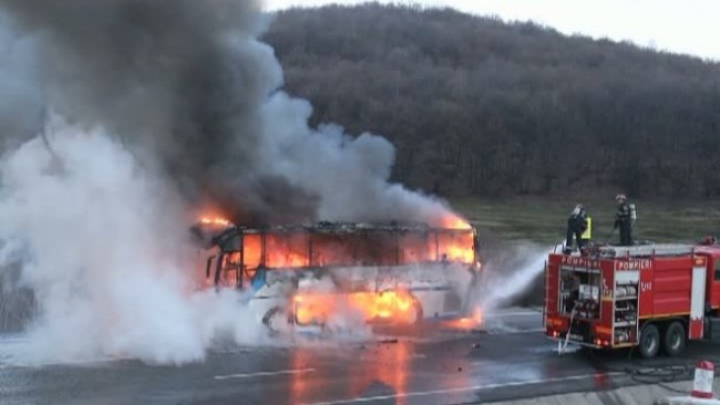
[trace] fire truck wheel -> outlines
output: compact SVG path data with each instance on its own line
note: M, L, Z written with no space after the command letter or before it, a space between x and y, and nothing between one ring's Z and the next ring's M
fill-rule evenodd
M686 344L686 334L683 325L679 322L674 322L669 325L665 332L664 339L664 351L668 356L673 357L677 356L684 351Z
M651 324L646 324L642 329L638 348L640 353L642 357L648 359L656 356L658 352L660 345L660 334L658 329L655 325Z

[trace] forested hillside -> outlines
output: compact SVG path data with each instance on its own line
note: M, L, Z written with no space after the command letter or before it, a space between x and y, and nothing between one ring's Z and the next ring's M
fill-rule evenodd
M274 46L286 72L287 88L292 94L310 99L315 108L314 122L338 122L354 133L369 131L387 136L399 149L394 177L414 187L447 196L475 195L484 196L581 192L597 189L621 189L636 196L693 196L714 197L720 194L720 65L688 57L656 52L624 43L564 36L553 30L526 23L507 24L495 19L475 17L450 10L368 4L356 7L331 6L317 9L293 9L279 13L265 40Z

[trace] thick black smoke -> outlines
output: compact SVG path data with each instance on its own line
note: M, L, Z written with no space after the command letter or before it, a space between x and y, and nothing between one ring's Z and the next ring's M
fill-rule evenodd
M0 67L0 96L13 94L20 102L0 104L0 131L7 137L35 136L51 110L76 125L101 126L119 139L145 165L156 165L174 179L176 187L196 206L208 203L236 221L244 223L325 220L374 221L403 220L424 221L440 225L450 214L442 203L388 182L395 155L394 147L383 138L366 133L353 138L334 125L309 128L312 107L279 91L283 83L282 69L271 47L256 40L270 23L257 0L0 0L0 47L11 49L9 65Z
M194 198L209 196L225 208L242 207L245 215L267 220L272 213L282 213L282 219L312 216L316 209L316 199L279 177L259 174L257 149L262 132L259 111L268 95L281 84L281 73L270 49L254 40L264 29L268 20L262 16L259 1L215 0L62 0L1 0L0 4L19 24L20 30L39 39L41 92L48 104L58 113L78 123L104 126L134 149L145 150L149 147L188 195ZM2 128L12 133L20 130L17 119L3 119ZM41 107L35 106L35 120L42 120Z
M25 295L15 294L21 282L32 289L36 301L24 302L25 307L39 309L32 357L74 359L97 355L127 355L153 362L176 363L201 359L214 339L228 334L238 343L260 342L259 328L248 327L256 315L239 307L235 292L187 295L189 264L196 258L185 241L188 201L191 208L207 205L239 223L333 220L365 221L412 220L440 224L453 216L442 203L388 182L394 160L394 148L386 139L367 133L354 138L334 124L310 129L311 104L281 92L282 70L270 47L256 40L269 22L256 2L244 0L0 0L0 150L6 153L0 159L0 241L14 242L0 246L0 287L13 286L10 297L0 290L0 305L6 296L20 303ZM17 285L6 282L18 250L25 261Z

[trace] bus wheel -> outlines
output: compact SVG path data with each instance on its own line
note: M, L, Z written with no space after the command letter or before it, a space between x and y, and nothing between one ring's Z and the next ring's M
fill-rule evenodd
M676 322L671 323L665 332L664 339L664 351L668 356L673 357L677 356L684 351L686 344L686 335L684 327L681 323L676 321Z
M286 312L280 307L277 306L272 308L264 315L262 319L262 323L267 327L271 335L274 335L282 332L286 332L290 329L290 325L291 321Z
M658 329L655 325L651 324L646 324L642 329L640 334L639 349L640 353L642 357L648 359L656 356L658 352L660 345L660 335Z

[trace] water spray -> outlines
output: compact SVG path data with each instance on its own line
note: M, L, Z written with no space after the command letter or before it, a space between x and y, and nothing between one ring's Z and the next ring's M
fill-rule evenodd
M526 292L539 275L544 272L546 260L549 254L557 251L558 246L562 247L562 242L550 248L540 248L536 246L529 246L517 247L518 255L513 259L521 259L522 263L517 268L507 268L507 264L500 264L490 263L485 266L485 274L480 283L481 287L476 293L476 305L485 313L491 312L501 307Z

